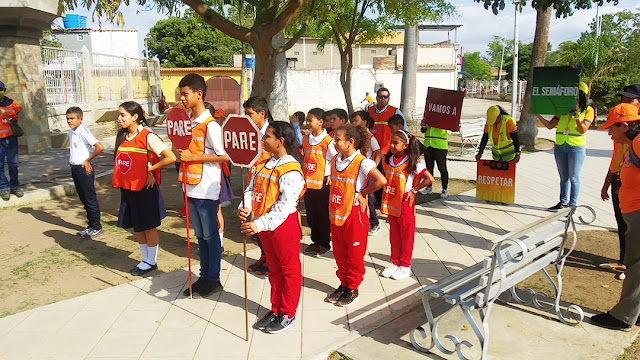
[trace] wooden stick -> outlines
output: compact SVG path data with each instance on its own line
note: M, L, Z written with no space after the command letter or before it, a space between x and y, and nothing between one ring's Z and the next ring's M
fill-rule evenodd
M186 180L186 166L183 161L181 164L181 171L183 175L183 185L184 201L185 211L186 227L187 241L188 263L188 271L189 293L189 298L191 299L193 298L192 289L192 275L191 262L190 239L190 221L188 205L187 187Z
M243 235L243 243L244 267L243 265L244 273L244 281L245 303L245 339L248 343L249 339L248 312L248 293L247 288L248 290L247 281L247 235ZM244 176L244 172L242 167L241 170L241 184L245 185ZM242 197L242 208L246 207L245 206L244 201L244 190L241 195Z

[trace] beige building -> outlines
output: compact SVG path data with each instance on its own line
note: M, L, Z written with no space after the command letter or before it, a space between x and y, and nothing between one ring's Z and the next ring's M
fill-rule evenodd
M402 68L404 37L404 31L399 30L378 41L368 44L358 44L353 47L353 69L371 69L398 70ZM321 39L303 37L286 52L289 68L293 70L324 70L340 68L340 55L337 47L332 39L328 40L322 50L317 47ZM449 36L450 31L455 31L460 25L420 25L421 32L436 31L447 31L447 40L431 43L420 43L418 51L418 67L424 69L430 68L443 70L448 69L455 70L457 45L454 38L452 42Z

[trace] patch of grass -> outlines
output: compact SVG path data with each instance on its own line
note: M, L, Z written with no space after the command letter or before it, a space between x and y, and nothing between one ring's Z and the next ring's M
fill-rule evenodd
M355 360L345 355L338 352L338 351L334 351L328 356L327 360Z
M50 269L53 267L60 269L69 268L78 262L87 260L84 256L69 252L58 245L54 245L42 251L35 259L27 261L22 264L15 267L10 271L12 275L18 278L18 280L29 278L34 274L32 273L46 269Z

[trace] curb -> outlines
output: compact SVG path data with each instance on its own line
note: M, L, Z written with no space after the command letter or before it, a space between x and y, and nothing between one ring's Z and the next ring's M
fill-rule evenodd
M67 196L76 194L76 190L73 181L69 181L53 186L47 188L34 190L25 192L23 197L19 198L13 196L7 201L0 202L0 209L26 205L36 203L44 202L53 199L60 199ZM96 175L95 180L97 182L102 180L102 178L109 176L113 173L113 170L109 170Z

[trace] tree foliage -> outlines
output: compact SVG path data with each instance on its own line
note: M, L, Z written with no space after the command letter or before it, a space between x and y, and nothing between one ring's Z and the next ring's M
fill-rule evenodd
M540 9L544 10L550 7L554 8L556 12L556 17L567 17L573 15L573 10L590 9L593 4L604 5L605 0L533 0L529 2L534 9ZM504 10L506 3L512 3L504 0L474 0L475 2L484 4L485 9L491 9L496 16L499 11ZM606 0L606 2L616 5L618 4L618 0ZM527 1L525 0L520 1L521 6L527 6Z
M43 35L40 41L40 46L53 47L58 48L62 48L62 45L58 38L53 34L51 30L45 30L44 32L43 30Z
M189 10L183 17L171 17L166 20L159 21L151 28L147 37L147 44L150 56L156 56L163 67L213 67L221 65L229 66L233 65L233 54L241 52L241 42L231 38L205 23L201 18Z
M301 24L296 34L289 42L276 47L272 45L273 38L287 26L297 14L305 3L305 0L59 0L59 12L68 11L80 6L92 11L93 16L103 17L120 25L124 25L124 19L119 7L134 4L142 5L155 4L158 12L174 15L186 4L206 23L233 38L251 45L255 52L256 64L252 95L258 95L266 98L270 95L275 74L276 66L275 57L290 48L302 35L306 28L305 24ZM229 12L237 9L239 16L235 17L229 16ZM252 14L254 20L247 22L242 21L247 18L246 14ZM313 3L317 0L310 0L310 8L313 9Z
M513 73L513 40L511 40L494 35L492 41L488 44L486 53L491 65L499 68L502 54L502 47L504 42L504 59L502 65L503 70L507 72L507 78L511 80ZM518 46L518 79L526 79L529 72L533 47L533 43L524 44L519 41ZM551 50L551 45L549 42L546 50ZM466 55L465 57L465 69L466 67Z
M482 59L480 52L474 52L472 53L466 53L464 59L464 71L470 75L476 80L490 80L492 75L491 69L491 65L487 62Z
M601 32L600 37L596 37L596 26L595 19L591 21L589 31L582 33L579 39L574 42L564 42L560 44L558 50L550 54L550 64L556 66L569 65L579 67L582 80L591 85L590 97L601 111L605 111L620 100L615 96L625 85L640 82L640 50L637 45L640 41L640 13L634 13L627 11L623 11L613 14L602 15ZM598 62L596 67L596 53Z

